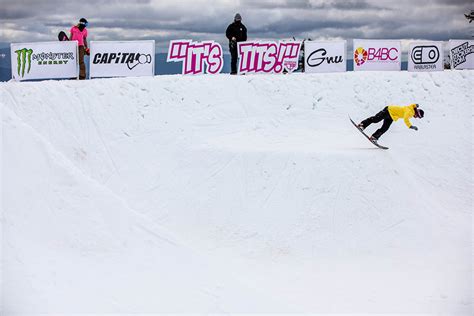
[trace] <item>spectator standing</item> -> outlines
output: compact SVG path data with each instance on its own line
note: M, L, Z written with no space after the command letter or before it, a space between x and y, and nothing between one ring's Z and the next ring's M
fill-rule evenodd
M80 81L86 79L86 69L84 61L84 57L86 54L89 55L89 50L87 42L87 38L88 34L87 30L88 22L85 18L81 18L78 24L72 27L70 31L70 37L69 37L71 41L77 41L79 50L79 56L78 60L80 69L79 77Z
M237 74L237 61L238 57L237 46L237 42L243 42L247 40L247 29L243 23L242 24L242 19L241 14L237 13L234 18L234 22L230 24L227 28L226 32L226 36L229 41L229 48L231 55L231 74Z

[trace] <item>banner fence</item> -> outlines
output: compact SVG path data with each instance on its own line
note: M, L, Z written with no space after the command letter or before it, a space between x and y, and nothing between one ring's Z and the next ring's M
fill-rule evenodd
M401 71L401 41L387 40L371 40L353 39L353 50L354 54L353 59L354 71Z
M11 55L11 63L12 79L19 81L25 80L48 79L77 78L79 73L78 63L77 65L78 47L76 41L60 42L53 42L21 43L12 43L10 47Z
M348 51L347 40L323 41L249 41L237 43L238 61L238 74L267 73L289 73L302 70L307 73L347 72L347 62L352 60L353 71L400 71L402 59L401 40L376 40L354 39L352 43L352 50ZM77 78L79 73L78 58L78 47L76 41L56 42L14 43L10 44L11 60L11 74L13 79L18 81L29 80ZM91 54L89 60L90 78L105 77L134 77L155 75L155 41L90 41ZM446 68L445 47L448 47L449 67L456 70L474 69L474 40L452 40L448 42L432 41L410 41L407 56L407 70L411 72L442 71ZM211 41L173 40L169 44L166 63L182 62L181 74L220 74L224 65L224 52L221 44Z
M248 41L237 43L237 50L239 58L238 69L238 74L257 73L273 73L292 72L298 68L298 63L300 54L301 42L297 41Z
M449 49L450 57L451 69L474 69L474 40L449 40Z
M409 47L408 58L408 71L416 72L427 71L440 71L444 70L444 59L443 42L412 42Z
M309 73L344 72L347 70L347 42L344 40L340 41L304 41L304 72Z
M155 54L155 40L147 41L91 41L90 46L90 77L129 77L154 76Z

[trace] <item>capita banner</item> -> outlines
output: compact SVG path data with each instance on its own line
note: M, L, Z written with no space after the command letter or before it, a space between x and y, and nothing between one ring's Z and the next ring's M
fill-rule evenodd
M281 41L277 42L271 41L249 41L245 42L238 42L238 47L237 47L239 59L238 70L238 74L253 73L281 73L285 70L289 72L292 72L298 68L298 60L301 46L301 42L297 41Z
M408 71L415 72L439 71L443 71L444 67L443 62L443 42L415 42L409 44L408 67Z
M56 42L16 43L11 43L11 56L12 78L19 81L24 80L43 79L76 78L79 73L77 59L77 53L78 49L76 41L64 42Z
M353 58L354 71L362 71L366 70L373 71L401 71L401 42L392 40L369 40L353 39Z
M191 40L174 40L170 42L167 58L167 62L182 62L182 74L202 74L206 73L211 74L216 74L221 72L224 63L223 56L223 51L221 45L214 41L209 41L195 42Z
M304 69L306 73L342 72L347 70L346 58L347 52L346 48L347 43L344 39L340 41L304 41L304 56L305 67Z
M451 69L474 69L474 40L449 40L449 51L450 57Z
M129 77L154 76L155 54L155 40L145 40L143 41L90 41L90 77Z

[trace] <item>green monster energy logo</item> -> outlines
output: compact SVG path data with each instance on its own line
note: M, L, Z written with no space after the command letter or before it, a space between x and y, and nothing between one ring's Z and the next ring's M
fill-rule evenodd
M20 70L21 72L21 77L24 77L25 71L26 66L28 65L27 72L28 74L31 68L31 56L34 50L25 48L22 49L14 51L17 55L17 69L19 77L20 75Z

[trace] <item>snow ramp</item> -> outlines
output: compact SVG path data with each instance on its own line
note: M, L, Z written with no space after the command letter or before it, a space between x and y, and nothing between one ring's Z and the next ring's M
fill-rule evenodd
M0 103L2 107L2 224L1 309L4 315L41 314L224 313L275 312L298 313L394 313L472 315L472 139L474 71L447 71L435 73L381 72L354 72L318 75L175 76L79 81L10 82L0 84ZM379 141L391 149L385 151L375 148L349 123L348 114L357 122L388 105L418 103L426 111L424 120L411 119L420 131L409 130L400 120Z

